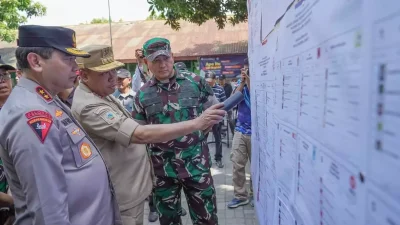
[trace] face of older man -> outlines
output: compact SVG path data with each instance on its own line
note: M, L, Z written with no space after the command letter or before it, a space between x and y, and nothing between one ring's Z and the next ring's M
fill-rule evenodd
M105 72L98 72L87 69L83 69L81 72L81 78L83 81L93 92L102 97L108 96L114 92L117 85L117 73L115 69L110 70Z
M12 85L11 76L4 68L0 68L0 99L6 99L10 94L12 89Z

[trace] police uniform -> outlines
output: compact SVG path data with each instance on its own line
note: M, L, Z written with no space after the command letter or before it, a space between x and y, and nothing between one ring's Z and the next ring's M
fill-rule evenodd
M143 225L143 220L145 199L150 195L153 186L152 171L152 167L147 153L146 146L142 144L131 144L131 138L135 130L139 125L132 117L130 113L119 102L112 94L105 97L100 97L96 93L92 92L88 86L81 82L75 92L74 99L71 110L75 118L80 122L99 148L104 158L107 165L110 169L111 179L114 185L123 223L125 225ZM77 59L80 68L85 68L96 71L109 71L125 65L114 60L112 48L108 46L98 45L90 45L82 49L93 55L88 59Z
M13 195L16 212L16 225L45 225L49 224L70 225L94 224L99 225L122 225L112 185L109 178L107 169L100 153L93 142L77 121L73 118L69 109L60 100L57 96L53 96L43 87L39 84L26 78L22 78L13 90L6 103L0 112L0 155L3 160L7 178ZM75 32L70 29L58 27L46 27L29 25L19 27L19 47L51 47L68 54L79 56L89 56L75 47Z
M148 147L154 169L156 180L153 196L155 204L160 215L160 225L183 224L178 212L180 202L181 190L184 190L188 202L190 214L193 224L203 224L214 225L218 224L215 190L212 176L210 171L211 163L209 151L205 136L201 130L164 143L149 144ZM140 89L135 98L133 115L134 119L143 121L148 124L169 124L193 119L200 115L207 107L218 102L215 97L211 88L204 79L193 74L175 70L174 76L164 83L157 80L155 76ZM157 56L162 55L171 56L169 40L161 38L154 38L145 43L143 49L147 60L153 61Z

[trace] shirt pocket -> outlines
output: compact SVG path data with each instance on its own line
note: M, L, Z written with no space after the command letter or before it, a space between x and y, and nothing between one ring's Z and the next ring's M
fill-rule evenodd
M97 150L94 145L90 142L86 136L86 135L79 127L73 126L69 126L67 129L68 135L72 143L70 146L71 148L76 165L78 168L82 167L88 163L93 159L98 156Z
M157 95L156 93L147 93L149 94L145 94L141 102L141 103L143 106L146 116L148 119L150 123L158 123L157 119L154 117L158 114L163 113L163 109L162 97Z
M179 97L178 102L182 111L183 115L188 117L188 119L192 119L197 118L200 113L199 109L199 98L197 97L193 97L189 98L180 98Z

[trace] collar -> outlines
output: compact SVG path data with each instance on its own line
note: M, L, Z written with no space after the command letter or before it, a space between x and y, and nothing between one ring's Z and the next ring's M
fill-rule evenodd
M91 93L95 96L101 99L104 99L104 97L102 97L91 90L88 86L83 83L79 83L78 87L82 90L87 93Z
M117 95L114 96L118 97L121 96L126 97L130 95L130 96L135 97L136 94L132 89L131 87L128 93L121 93L117 88L116 92L117 90Z
M53 102L53 96L44 88L34 81L26 78L25 77L21 77L17 85L18 86L27 89L28 91L36 93L44 102L49 103Z
M173 84L177 81L175 80L181 80L186 79L183 73L182 72L178 72L176 69L175 72L174 76L169 79L169 83L172 84ZM153 75L150 81L150 86L153 86L157 84L162 84L161 82L157 80L155 76Z

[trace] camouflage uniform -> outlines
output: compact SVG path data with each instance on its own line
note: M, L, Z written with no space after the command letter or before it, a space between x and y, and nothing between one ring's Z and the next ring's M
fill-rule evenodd
M160 225L178 225L182 224L178 211L180 207L180 195L182 187L188 201L190 216L194 224L206 224L211 225L218 224L216 202L215 190L210 170L211 166L211 161L208 146L206 142L204 133L200 130L193 133L167 142L148 145L149 152L153 165L156 178L156 182L154 190L154 199L157 209L160 214ZM170 79L169 83L160 83L154 77L149 81L140 89L135 98L133 116L136 120L140 120L144 121L148 124L169 124L194 119L204 111L204 105L213 94L211 87L207 84L203 78L190 73L180 71L176 73L174 77Z

